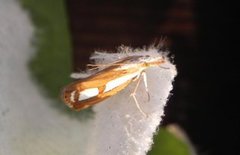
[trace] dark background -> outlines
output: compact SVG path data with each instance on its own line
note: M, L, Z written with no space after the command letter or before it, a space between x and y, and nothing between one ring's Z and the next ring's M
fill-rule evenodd
M166 0L144 1L140 0L136 1L119 0L115 1L103 0L66 0L74 50L73 58L74 62L73 68L76 72L84 68L90 55L93 51L98 49L115 51L118 46L123 44L135 47L141 47L144 45L149 45L161 37L167 37L167 41L166 45L174 57L174 62L177 66L178 72L174 85L173 93L167 106L163 124L176 123L183 127L200 155L225 154L240 154L239 135L240 125L239 118L239 112L237 96L239 91L239 69L237 65L239 61L238 53L239 49L237 39L237 31L239 24L237 20L237 9L238 5L230 1L184 0Z

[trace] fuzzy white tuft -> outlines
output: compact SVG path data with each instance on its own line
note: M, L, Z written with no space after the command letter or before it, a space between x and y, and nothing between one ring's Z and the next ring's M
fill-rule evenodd
M34 29L25 11L21 8L18 0L0 0L0 55L0 135L0 155L82 155L86 155L85 151L88 135L91 131L89 129L93 128L88 121L83 123L61 112L54 107L49 99L44 98L40 93L39 90L33 82L29 72L27 64L32 55L35 54L35 50L31 45Z

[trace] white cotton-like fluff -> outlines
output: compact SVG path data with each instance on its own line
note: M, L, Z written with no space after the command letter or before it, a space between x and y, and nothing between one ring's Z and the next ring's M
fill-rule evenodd
M150 100L148 103L148 96L142 79L136 93L136 97L143 111L149 115L146 118L138 109L133 99L130 95L135 87L136 83L135 81L116 95L109 98L93 107L96 113L93 120L82 122L64 113L59 112L52 104L50 100L43 97L36 86L31 80L27 65L35 50L31 45L31 40L34 29L31 24L28 17L16 0L0 0L0 54L0 117L0 154L5 155L67 155L141 155L145 154L151 146L153 135L161 120L163 113L163 107L165 106L169 93L172 88L172 81L176 73L175 66L168 62L162 65L165 68L155 67L146 69L148 86L150 95ZM124 57L134 55L151 55L151 57L159 56L157 48L152 48L145 50L140 49L132 51L132 48L119 48L119 53L113 54L97 53L91 57L99 64L107 64L118 60ZM81 76L75 78L86 77L90 74L81 74ZM71 100L74 100L74 92L71 96Z
M57 107L53 106L52 102L41 95L39 89L33 81L27 65L31 57L35 54L36 50L31 45L34 32L34 28L26 12L21 7L19 0L0 0L0 73L0 155L87 155L85 151L87 140L92 128L90 121L81 122L79 119L75 119L67 114L59 111Z
M147 49L146 48L142 49L138 48L139 49L133 49L129 47L121 46L118 49L118 53L114 53L100 52L96 51L91 57L90 59L95 61L94 62L97 64L108 64L116 61L120 59L124 58L128 56L143 56L150 55L152 59L153 58L161 56L163 56L165 57L168 52L161 53L160 55L159 50L157 47L152 46Z
M137 82L133 82L123 90L116 95L109 98L94 106L95 116L95 126L92 137L91 137L88 150L89 150L88 154L92 155L145 155L149 150L153 142L153 136L157 129L162 119L164 112L164 107L168 99L169 94L172 89L172 82L177 73L174 65L167 59L165 54L159 53L157 48L152 47L148 49L139 49L133 50L128 47L121 47L120 53L105 53L95 52L91 59L95 60L96 64L109 64L127 56L140 55L150 55L150 58L158 57L162 55L167 61L159 67L150 67L146 69L147 81L150 98L148 102L148 95L142 78L137 90L136 95L137 100L141 108L147 115L147 117L140 112L134 100L130 95L134 91Z

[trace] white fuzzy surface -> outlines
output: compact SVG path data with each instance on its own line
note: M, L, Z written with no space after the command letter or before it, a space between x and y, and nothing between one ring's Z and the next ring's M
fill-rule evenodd
M157 67L153 67L146 69L148 87L150 95L150 100L148 103L148 98L143 81L142 79L141 82L136 93L136 97L140 106L149 117L146 117L139 111L133 99L130 95L133 91L136 85L135 81L118 94L110 98L95 106L94 109L96 113L94 122L96 126L92 138L92 142L88 154L109 155L145 155L148 150L150 149L153 142L152 139L155 132L161 121L161 118L164 114L164 107L168 99L169 94L172 88L172 82L177 73L174 65L173 65L168 61L162 65L165 68ZM110 62L113 62L121 58L132 55L149 55L153 58L160 55L156 48L131 50L129 47L126 54L124 46L117 54L97 53L91 57L99 64L106 64Z
M28 70L27 63L35 51L31 46L31 40L33 33L33 28L26 13L21 8L17 0L0 0L0 81L0 155L86 155L85 150L89 132L88 130L92 128L87 121L83 123L78 120L68 116L60 112L53 107L51 102L40 95L39 89L36 86L32 81Z
M170 69L165 69L157 67L146 69L147 77L150 94L150 102L147 102L147 95L143 83L140 83L136 96L142 109L148 114L147 118L142 115L137 108L133 100L129 95L135 87L136 82L128 86L125 90L97 105L93 108L96 112L93 121L82 122L60 112L51 106L51 102L40 95L39 90L32 81L28 70L27 63L34 53L34 48L31 47L31 40L34 30L27 15L20 7L16 0L0 0L0 103L0 155L115 155L119 154L126 155L143 155L150 147L152 143L152 137L161 120L163 113L163 107L165 106L169 93L172 88L172 81L176 73L175 67L168 62L164 66ZM105 56L96 55L92 57L103 63L108 63L127 55L120 52L120 54L101 54ZM151 49L152 55L157 54L155 50ZM145 52L140 53L134 53L142 55Z

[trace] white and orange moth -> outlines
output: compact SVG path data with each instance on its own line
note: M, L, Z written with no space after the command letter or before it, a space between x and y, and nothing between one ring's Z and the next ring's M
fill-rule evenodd
M140 79L141 75L143 75L144 83L146 87L146 91L148 91L147 88L146 76L144 70L150 67L160 66L162 64L166 61L163 55L156 55L154 56L146 54L142 55L134 55L126 56L114 62L107 65L101 70L93 74L88 77L78 80L66 86L63 90L61 96L64 102L71 108L77 110L81 110L98 103L116 94L120 91L127 87L130 83L134 81L138 81L135 89L132 95L136 103L137 101L134 95L137 89Z

